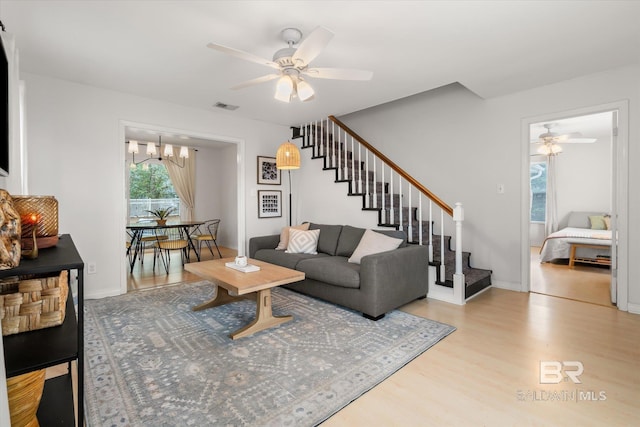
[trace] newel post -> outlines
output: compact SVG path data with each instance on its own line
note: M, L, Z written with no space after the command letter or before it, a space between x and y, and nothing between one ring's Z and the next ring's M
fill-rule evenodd
M461 202L456 202L453 212L453 219L455 223L455 262L454 285L454 299L460 304L465 304L465 278L462 269L462 223L464 220L464 212Z

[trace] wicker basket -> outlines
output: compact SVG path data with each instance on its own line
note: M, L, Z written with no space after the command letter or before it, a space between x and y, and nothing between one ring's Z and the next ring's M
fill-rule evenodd
M46 370L42 369L7 379L6 382L11 423L12 426L31 427L38 427L39 423L37 419L37 411L41 400L44 387Z
M68 270L63 270L59 276L41 277L22 279L17 277L9 278L0 281L0 318L2 322L2 332L3 336L60 325L64 322L67 297L69 292L68 281Z

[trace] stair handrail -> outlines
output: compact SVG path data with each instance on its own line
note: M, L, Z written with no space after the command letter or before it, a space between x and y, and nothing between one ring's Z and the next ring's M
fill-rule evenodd
M447 204L438 197L418 181L410 175L386 156L370 144L363 138L351 129L345 124L333 115L328 115L329 119L336 124L352 137L367 148L371 152L385 163L398 174L410 183L419 191L431 200L452 218L454 212L453 208Z

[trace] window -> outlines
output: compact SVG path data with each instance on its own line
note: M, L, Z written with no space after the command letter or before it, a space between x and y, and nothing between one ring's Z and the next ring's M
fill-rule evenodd
M531 222L545 222L546 210L547 163L545 162L530 162L530 187L531 195L530 218Z
M148 167L138 166L130 170L129 191L129 217L150 217L148 210L154 210L162 208L174 207L176 214L180 212L180 200L177 195L167 171L164 165L157 163L150 163Z

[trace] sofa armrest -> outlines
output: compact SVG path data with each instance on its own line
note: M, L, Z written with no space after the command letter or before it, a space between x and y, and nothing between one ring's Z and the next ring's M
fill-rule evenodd
M280 234L275 234L277 235L262 236L250 238L249 245L249 257L253 258L256 252L261 249L274 249L278 246L280 239Z
M360 288L368 300L376 306L375 313L367 313L374 316L385 313L390 306L397 307L396 303L400 304L422 296L426 296L428 284L428 247L421 245L410 245L405 247L386 252L366 256L362 258L360 272Z

